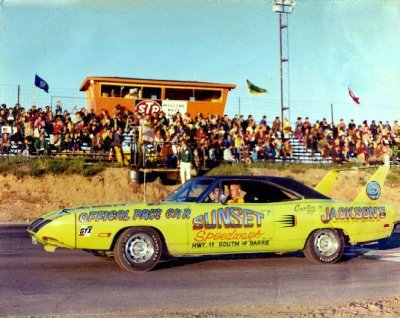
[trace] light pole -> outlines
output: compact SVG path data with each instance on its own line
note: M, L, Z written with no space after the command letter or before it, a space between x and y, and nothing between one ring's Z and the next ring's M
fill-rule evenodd
M294 11L295 0L273 0L273 4L272 9L275 12L279 13L279 28L280 50L280 88L281 110L281 130L283 129L284 113L285 110L289 110L289 104L286 107L284 104L284 91L283 87L284 77L284 63L289 63L288 54L288 37L287 35L287 51L284 55L283 48L283 43L282 36L283 30L286 30L286 34L288 35L288 21L287 19L285 24L282 23L282 14L290 14ZM287 102L289 103L289 91L287 94Z

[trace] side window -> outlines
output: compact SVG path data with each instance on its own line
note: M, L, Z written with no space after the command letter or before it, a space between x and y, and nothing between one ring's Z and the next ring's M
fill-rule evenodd
M287 201L301 199L292 193L272 184L257 180L238 180L230 179L228 180L223 180L220 187L216 186L209 190L210 192L203 202L207 203L216 202L221 202L221 199L229 204L230 203L267 203Z
M247 181L242 182L241 188L244 193L243 199L247 203L265 203L286 201L291 200L295 200L299 199L298 197L289 192L274 185L265 182L259 181Z

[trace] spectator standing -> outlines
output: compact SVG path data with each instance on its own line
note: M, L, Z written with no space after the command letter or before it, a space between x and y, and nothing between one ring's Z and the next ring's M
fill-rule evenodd
M267 126L267 121L266 120L267 118L265 114L260 121L259 124L260 125Z
M191 178L191 163L193 159L193 154L190 148L189 148L186 140L183 140L182 143L180 154L180 171L181 183L183 184L188 180Z
M122 164L127 166L128 164L128 162L124 155L122 147L123 145L124 137L122 134L123 128L120 126L118 126L117 130L114 134L113 140L112 143L113 149L114 151L118 162Z
M288 119L286 117L283 122L283 137L286 137L284 136L289 135L293 133L292 130L291 124L290 123Z
M244 140L242 134L237 133L237 134L234 135L234 144L235 148L236 158L240 163L242 160L242 153L244 145Z
M312 127L311 123L309 119L309 117L305 117L305 119L303 123L303 128L304 130L309 129L313 128Z
M280 130L280 124L281 126L280 118L278 117L276 117L272 124L272 130L275 132Z

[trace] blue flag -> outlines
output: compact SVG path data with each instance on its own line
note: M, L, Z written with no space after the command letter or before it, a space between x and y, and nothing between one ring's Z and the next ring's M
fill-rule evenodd
M35 73L35 86L36 86L48 93L49 87L49 86L46 81L41 78L37 75Z

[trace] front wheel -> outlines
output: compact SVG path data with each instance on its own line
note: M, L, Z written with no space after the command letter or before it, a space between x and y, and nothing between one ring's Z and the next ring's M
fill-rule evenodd
M124 231L117 240L113 250L116 263L123 269L131 272L146 271L150 270L159 262L162 251L162 243L160 238L156 231L150 228L140 227L133 227Z
M311 261L318 264L332 264L337 262L342 256L344 252L344 241L343 234L339 231L332 229L322 229L314 231L307 240L305 248L303 251L304 255Z

